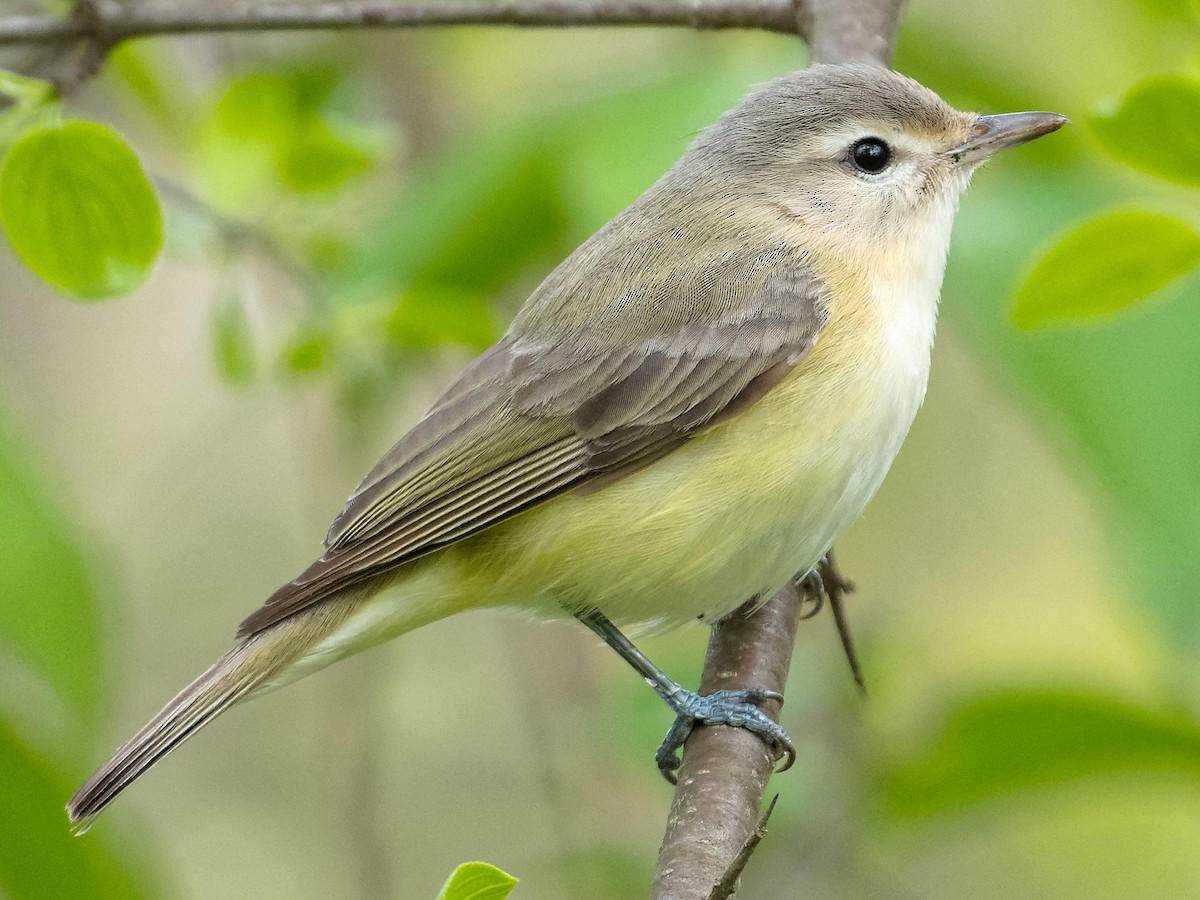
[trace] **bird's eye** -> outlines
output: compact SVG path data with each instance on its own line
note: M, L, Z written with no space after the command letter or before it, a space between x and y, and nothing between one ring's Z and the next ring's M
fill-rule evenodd
M850 158L853 163L860 171L870 174L877 174L887 167L891 159L891 150L887 143L881 139L873 137L868 137L855 141L850 150Z

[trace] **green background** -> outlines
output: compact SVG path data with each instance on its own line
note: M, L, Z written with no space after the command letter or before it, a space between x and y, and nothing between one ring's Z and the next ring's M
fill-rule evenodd
M128 792L85 838L69 838L61 805L91 768L228 645L235 623L310 560L328 523L360 475L471 355L498 334L524 295L554 263L664 171L696 132L757 83L805 63L802 44L787 37L658 30L521 32L466 28L420 34L262 35L146 42L123 50L67 110L118 126L137 149L165 199L167 250L148 282L126 299L81 305L56 296L0 245L0 891L7 897L432 897L458 862L483 858L520 877L516 898L643 896L671 796L650 762L667 715L643 684L580 627L474 613L437 624L226 716ZM931 0L911 5L896 63L963 109L1056 109L1077 124L993 162L964 199L951 254L928 400L886 485L838 550L861 589L850 601L871 698L856 695L826 615L802 625L783 720L801 749L795 769L771 783L782 799L742 887L745 898L1186 898L1200 885L1200 614L1200 376L1198 282L1194 270L1146 302L1110 315L1024 331L1012 322L1019 284L1067 227L1110 209L1148 209L1196 225L1200 193L1120 166L1088 122L1145 77L1196 72L1200 27L1185 0L1014 2ZM685 683L697 680L706 634L698 627L644 642L649 654Z

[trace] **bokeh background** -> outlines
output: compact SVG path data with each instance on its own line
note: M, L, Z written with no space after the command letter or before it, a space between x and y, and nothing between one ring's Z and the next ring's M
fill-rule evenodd
M132 44L70 101L69 111L118 125L159 180L168 216L168 251L149 282L129 298L87 305L56 296L0 247L0 896L25 897L430 898L457 863L480 857L520 877L523 900L644 896L671 796L650 762L668 715L644 684L582 628L481 612L442 622L226 715L127 793L85 838L69 838L62 806L77 782L227 645L237 622L316 553L325 528L358 478L470 356L498 334L532 284L669 166L696 132L757 83L805 64L804 46L789 37L654 29L523 32L467 27L418 33L199 37ZM1101 321L1024 333L1009 318L1016 284L1033 259L1072 221L1129 200L1196 217L1200 199L1107 161L1082 123L997 160L976 178L956 225L928 400L883 491L838 549L860 589L849 601L871 697L856 694L827 613L802 623L782 720L801 747L795 770L771 782L780 804L738 895L748 898L1187 898L1200 886L1200 464L1200 288L1194 275L1143 305ZM1078 119L1141 79L1198 65L1200 26L1186 0L913 0L896 63L963 109L1053 109ZM645 641L645 650L685 684L697 681L707 635L700 627ZM39 11L33 0L5 0L2 14ZM9 50L0 66L30 66L30 54Z

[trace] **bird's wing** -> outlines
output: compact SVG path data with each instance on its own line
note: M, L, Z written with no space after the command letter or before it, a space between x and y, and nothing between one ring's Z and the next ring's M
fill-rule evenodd
M505 337L470 365L423 419L399 441L364 480L330 528L324 555L293 581L279 589L239 627L239 637L251 635L331 595L334 591L457 541L574 487L612 480L671 451L695 433L748 406L786 375L813 346L828 316L824 285L796 252L777 248L757 253L711 255L690 266L654 277L633 268L590 278L548 278ZM590 328L551 328L553 318L570 314L570 282L577 280L608 291L610 299L590 316ZM605 265L602 257L582 265Z

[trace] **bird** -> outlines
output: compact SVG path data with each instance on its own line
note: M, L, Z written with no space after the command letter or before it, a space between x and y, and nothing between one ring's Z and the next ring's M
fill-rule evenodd
M1068 119L1044 111L990 115L958 111L917 81L877 65L815 65L760 86L698 136L669 171L571 254L534 289L503 336L465 368L427 412L367 474L331 525L320 557L240 623L233 648L181 692L81 786L66 807L73 828L80 833L131 783L226 709L311 674L353 653L466 609L507 606L543 616L576 617L630 662L678 716L656 758L670 779L682 739L695 724L746 726L780 755L795 755L786 733L759 708L769 691L732 691L703 697L668 679L626 636L696 621L713 623L748 601L764 602L793 577L811 570L863 511L897 455L926 391L942 279L958 202L976 168L993 154L1056 130Z

